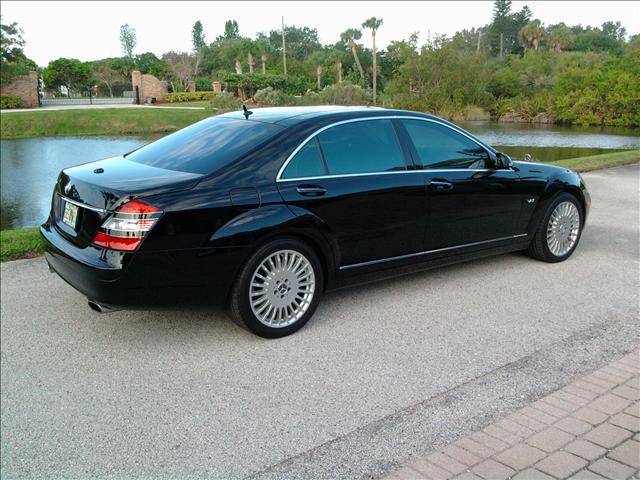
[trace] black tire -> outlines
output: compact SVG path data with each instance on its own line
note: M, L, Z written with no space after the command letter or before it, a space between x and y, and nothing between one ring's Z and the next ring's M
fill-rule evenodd
M231 291L227 306L228 314L235 323L259 336L266 338L277 338L287 336L302 328L313 315L321 299L324 282L322 265L313 249L303 242L297 239L288 237L274 240L257 249L248 260L240 272ZM312 269L315 280L315 286L309 306L302 316L289 325L280 327L269 326L258 319L251 306L250 295L251 282L255 271L270 255L283 250L294 251L304 256L308 261Z
M582 207L579 201L574 195L567 193L561 193L554 198L552 202L548 205L547 209L539 224L529 247L525 252L528 256L545 262L552 263L562 262L570 257L579 243L584 224L584 216ZM575 242L568 252L562 255L556 255L550 250L547 239L547 228L552 215L557 206L564 202L570 202L577 208L580 224Z

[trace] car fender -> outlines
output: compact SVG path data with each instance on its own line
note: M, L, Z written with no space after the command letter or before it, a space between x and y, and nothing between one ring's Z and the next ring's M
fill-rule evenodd
M585 194L586 188L579 175L571 170L564 169L549 178L539 198L535 209L530 219L527 229L528 235L534 235L547 210L550 203L561 193L568 192L576 196L579 201L583 211L583 217L585 220L588 208L587 199Z
M337 259L335 247L336 242L329 239L327 225L313 214L297 207L291 207L281 204L273 204L242 212L213 233L209 241L210 246L216 248L244 247L252 246L252 252L275 237L290 236L296 237L310 244L325 263L327 282L332 282Z

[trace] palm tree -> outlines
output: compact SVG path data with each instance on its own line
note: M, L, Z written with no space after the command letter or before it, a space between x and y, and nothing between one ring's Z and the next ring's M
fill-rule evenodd
M550 49L560 52L566 49L568 45L572 43L574 39L574 36L571 30L567 27L559 26L550 31L547 36L547 43Z
M375 17L371 17L362 24L362 27L365 28L371 29L372 37L373 66L373 103L376 104L377 84L377 64L376 45L375 41L376 37L376 32L383 23L383 20Z
M545 30L540 21L541 20L533 20L520 30L518 37L521 45L526 49L532 47L537 50L545 35Z
M361 77L361 79L364 79L364 72L361 64L357 54L357 46L355 41L360 39L362 35L360 29L348 29L340 35L342 42L348 44L350 47L357 67Z

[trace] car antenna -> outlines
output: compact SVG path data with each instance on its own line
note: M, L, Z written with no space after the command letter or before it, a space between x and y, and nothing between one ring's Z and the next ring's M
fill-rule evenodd
M253 112L247 109L246 105L243 104L242 106L243 110L243 113L245 117L245 119L248 119L251 114L253 114Z

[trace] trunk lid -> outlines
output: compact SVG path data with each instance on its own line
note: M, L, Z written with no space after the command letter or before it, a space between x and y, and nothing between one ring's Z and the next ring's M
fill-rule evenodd
M97 230L107 216L121 205L134 198L139 198L179 190L192 189L204 175L193 173L169 170L150 166L128 160L123 155L64 169L59 175L54 191L52 202L51 221L72 243L83 247L91 242Z

